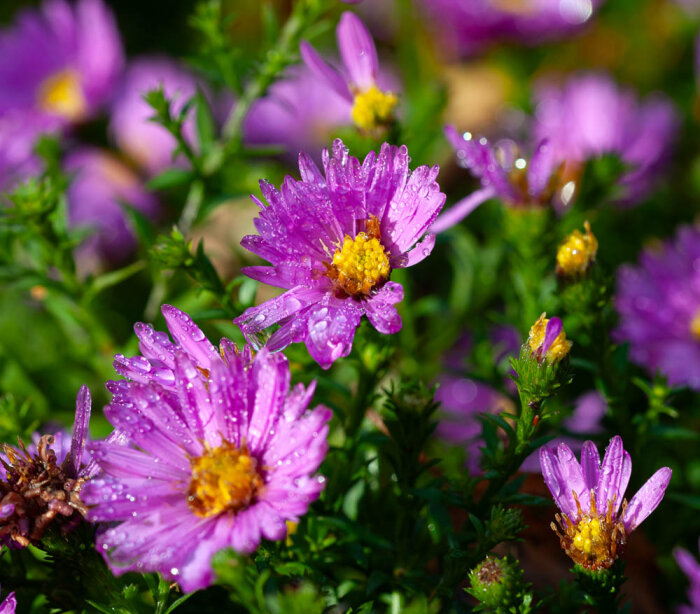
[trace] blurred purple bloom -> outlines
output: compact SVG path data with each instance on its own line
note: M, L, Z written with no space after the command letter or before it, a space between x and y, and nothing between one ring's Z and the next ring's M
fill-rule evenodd
M33 153L35 144L40 135L55 131L57 127L56 121L49 117L37 115L27 111L19 110L13 110L0 116L0 191L10 190L14 188L17 183L41 171L41 161Z
M589 569L609 568L621 554L626 543L626 536L640 525L662 500L671 478L671 469L665 466L654 473L628 503L624 496L631 475L632 465L631 456L624 450L621 436L615 436L610 441L601 465L598 451L592 440L583 443L580 464L567 444L561 442L556 449L544 447L540 449L540 460L543 478L564 518L557 516L561 532L555 528L566 552L575 562Z
M214 364L223 360L228 362L233 360L238 351L235 345L228 339L223 338L220 343L220 348L216 348L194 322L188 314L170 305L163 305L161 309L174 342L169 339L167 333L155 331L152 325L138 322L133 326L139 341L139 348L142 354L129 359L120 353L115 356L113 366L118 373L131 381L147 385L151 383L175 392L175 378L176 356L184 353L204 377L211 371ZM124 388L124 382L108 382L108 389L116 395Z
M0 602L0 614L15 614L17 603L16 598L14 592L10 592L2 602ZM0 507L0 521L2 518L2 512Z
M602 432L603 429L600 423L608 408L607 403L603 395L599 392L594 390L583 394L575 401L575 405L573 413L562 421L564 428L572 433L581 434L594 434Z
M421 5L433 23L436 37L439 43L447 48L450 52L465 56L480 52L492 44L504 41L517 41L531 45L540 45L546 42L564 37L582 28L601 4L603 0L532 0L524 2L517 0L420 0Z
M623 192L621 203L634 204L646 195L670 154L671 145L678 126L678 117L670 101L663 94L657 94L640 103L632 91L622 89L606 74L584 73L571 78L561 87L546 85L540 87L536 95L536 111L535 136L537 140L547 139L553 151L554 164L582 165L586 160L606 154L615 154L631 168L619 180Z
M519 145L509 139L504 139L492 144L485 138L474 139L470 132L459 134L453 126L447 126L444 133L456 151L458 163L469 170L481 182L481 188L458 202L441 215L431 229L435 232L441 232L455 225L481 204L491 198L498 198L513 207L529 207L546 206L557 198L561 198L559 165L554 164L553 151L546 140L540 141L529 160L521 156Z
M371 151L362 163L350 155L340 139L336 139L331 153L323 150L323 174L307 154L299 154L301 182L287 176L280 191L265 182L260 182L262 193L269 206L254 197L261 210L255 223L260 235L248 235L241 241L244 247L270 262L272 266L247 267L242 271L253 279L289 290L280 296L247 310L235 320L250 343L260 347L259 333L276 324L281 325L266 342L271 351L283 349L293 342L304 342L312 356L323 368L329 368L334 361L350 353L355 330L364 314L379 332L389 335L401 329L401 319L394 305L403 299L403 286L389 280L391 269L413 266L432 253L435 237L426 233L445 201L436 181L438 167L421 166L410 172L408 149L384 144L379 154Z
M326 82L318 79L305 65L290 68L285 78L274 83L265 97L256 101L247 115L244 124L245 143L252 145L283 145L287 151L287 157L296 159L300 151L313 151L318 149L331 138L333 128L349 124L352 105L348 100L341 96Z
M0 33L0 57L4 58L0 66L0 117L14 111L27 111L54 119L62 126L89 118L109 99L123 66L124 58L119 33L112 13L101 0L79 0L74 6L63 0L46 0L40 9L26 9L19 14L14 25Z
M302 58L309 69L343 98L352 105L350 114L354 122L360 129L370 131L389 124L394 120L394 109L398 101L397 95L382 87L387 85L379 74L379 64L376 47L370 33L359 18L354 13L346 12L341 16L336 32L338 46L346 74L340 73L326 62L307 41L302 41L300 49Z
M79 247L78 259L81 270L91 271L100 266L103 261L118 262L128 256L137 244L127 221L123 206L129 205L148 217L154 217L158 211L158 205L154 196L145 190L138 177L116 158L107 152L90 148L77 149L65 159L65 170L75 174L67 192L69 224L73 227L90 227L94 231Z
M670 384L676 386L687 386L695 390L700 390L700 231L694 228L686 227L679 230L674 240L666 243L663 247L645 250L641 255L639 266L626 265L619 269L615 305L620 317L619 325L614 332L615 339L620 342L630 342L630 358L653 372L658 371L668 378Z
M674 552L674 556L678 565L687 577L690 584L687 596L691 606L683 605L676 610L678 614L700 614L700 565L692 555L687 551L681 548L677 548Z
M162 126L149 120L156 113L143 97L147 92L162 87L166 97L172 101L171 110L172 114L178 115L188 100L197 93L197 79L187 70L171 59L159 57L145 57L133 61L129 66L122 84L116 94L111 114L110 129L117 146L152 176L173 165L173 154L177 146L176 139ZM195 110L191 110L183 126L183 135L190 145L195 144Z
M261 539L280 540L287 534L286 521L297 522L324 487L325 478L312 475L324 459L327 449L326 439L331 412L322 406L306 411L315 387L298 385L290 390L290 374L286 357L263 350L252 359L249 351L211 362L211 371L204 377L188 350L174 353L174 382L172 391L151 383L130 382L127 393L104 408L110 423L125 434L130 445L122 446L97 441L89 447L93 457L105 472L103 478L92 480L84 490L84 499L90 506L90 520L111 523L98 534L97 545L114 574L157 571L189 592L209 585L215 580L210 558L226 546L245 554L256 549Z

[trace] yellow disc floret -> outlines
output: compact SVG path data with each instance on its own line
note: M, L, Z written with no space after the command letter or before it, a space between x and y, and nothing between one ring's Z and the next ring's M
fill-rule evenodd
M388 279L391 271L388 254L379 240L379 220L374 216L367 222L367 231L358 233L354 239L347 235L343 238L343 243L336 250L333 256L331 265L327 265L328 270L327 274L341 291L350 296L359 297L369 295L373 289Z
M78 120L85 116L87 109L87 105L80 81L80 76L76 71L68 69L55 73L43 81L39 88L38 95L38 105L44 111L58 115L72 121Z
M257 460L251 457L245 444L239 449L225 439L219 447L213 448L205 444L205 449L203 455L189 459L192 473L188 493L188 506L198 517L209 517L227 511L237 511L248 506L263 487L263 480L257 469Z
M369 131L373 130L379 127L389 125L394 119L394 110L398 102L398 98L393 92L383 92L374 85L368 89L355 94L352 112L352 119L356 126L362 130Z
M559 246L557 253L557 263L556 270L557 274L568 277L573 277L585 274L591 264L594 262L598 247L598 243L596 238L591 231L590 224L586 221L584 224L585 234L582 234L578 229L569 234Z
M530 330L527 342L531 352L539 357L542 352L542 347L544 343L547 327L549 320L544 312L533 325ZM565 331L562 329L561 331L544 353L544 357L551 363L557 362L564 358L569 352L573 344L571 341L567 340Z

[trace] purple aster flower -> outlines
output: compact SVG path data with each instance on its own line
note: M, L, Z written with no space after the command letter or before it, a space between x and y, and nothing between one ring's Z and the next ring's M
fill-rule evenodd
M249 351L211 362L211 369L206 378L186 350L175 353L173 391L155 384L129 383L123 394L104 409L111 424L124 433L130 445L124 447L107 442L94 442L89 449L105 475L91 481L83 493L91 520L111 523L98 534L97 547L114 573L156 571L179 584L187 592L208 586L214 579L210 558L218 551L229 546L242 554L254 551L262 539L281 540L287 533L286 521L297 522L324 488L324 477L312 475L326 456L329 410L321 407L306 411L315 387L298 385L290 391L290 374L286 357L263 350L251 360Z
M661 502L671 478L671 469L665 466L654 473L628 503L624 496L631 475L632 463L630 455L624 450L621 436L615 436L611 440L606 450L602 465L596 445L590 440L583 443L580 464L571 449L564 443L560 443L556 449L540 448L540 461L543 477L562 515L556 515L559 528L552 522L552 529L558 534L563 549L574 562L587 569L595 570L609 568L623 553L629 533L636 529Z
M2 602L0 602L0 614L15 614L17 603L16 598L14 592L10 592Z
M545 206L571 196L572 190L562 176L560 165L555 163L552 149L546 140L540 141L529 160L521 156L520 147L511 139L504 139L492 144L485 138L474 139L470 132L459 134L454 127L448 126L445 130L445 134L457 153L458 163L469 170L481 182L481 188L458 202L441 215L431 229L435 232L441 232L451 227L463 219L477 207L490 198L499 198L510 206L523 208Z
M312 72L331 87L352 106L351 113L352 120L359 129L370 132L390 125L394 120L394 111L399 99L395 93L383 89L379 73L379 65L376 47L369 32L361 21L354 13L346 12L342 15L336 31L338 46L347 75L342 75L325 61L308 42L302 40L301 47L302 59Z
M547 139L553 150L554 164L563 164L570 170L590 159L605 154L617 154L630 169L620 178L623 204L635 203L645 196L669 156L672 143L678 124L677 115L670 101L660 93L640 103L632 91L621 89L608 75L584 73L570 78L563 87L548 85L541 86L536 95L536 111L535 138Z
M451 52L464 56L476 53L495 43L506 41L517 41L531 45L538 45L570 35L583 27L601 4L603 0L533 0L524 2L517 0L420 0L420 4L434 25L435 35L439 42Z
M74 6L63 0L46 0L40 10L30 9L21 12L13 26L0 32L0 57L4 58L0 66L0 117L18 109L54 119L61 125L68 125L92 116L97 109L107 102L123 67L124 59L119 33L112 13L101 0L79 0Z
M0 116L0 191L11 190L20 182L33 175L40 173L42 169L41 161L33 153L36 142L41 135L53 132L57 127L56 121L46 116L40 116L24 110L14 110Z
M126 218L123 205L129 205L149 217L155 217L158 211L158 205L154 196L145 189L137 176L116 158L107 152L90 148L82 148L69 155L65 161L65 170L74 175L67 192L69 224L73 227L90 227L94 231L79 248L78 259L81 270L90 271L100 267L103 261L116 262L123 260L132 252L136 244L135 238Z
M175 379L176 355L185 353L205 379L213 368L213 364L223 361L231 362L238 353L236 346L229 339L223 338L218 349L210 342L201 330L186 313L170 305L163 305L161 310L173 340L168 337L167 333L156 331L151 324L136 323L134 329L139 341L140 355L129 359L120 353L115 356L113 366L118 373L131 381L143 384L155 384L173 392L176 390ZM118 395L124 388L124 382L108 382L108 389Z
M159 57L147 57L135 60L129 66L111 109L110 130L117 146L150 174L156 174L171 166L173 162L173 155L177 147L176 139L162 126L149 120L155 115L153 109L143 98L147 92L162 87L167 98L173 101L171 109L174 114L178 114L192 96L196 94L198 83L195 77L187 70L171 59ZM195 143L195 114L191 110L183 126L183 134L190 146Z
M630 342L630 359L653 372L658 371L668 378L670 384L676 386L687 386L700 391L700 231L694 228L686 227L679 230L674 240L660 247L645 250L640 257L639 266L624 266L619 269L615 302L620 318L614 337L619 342Z
M305 342L313 358L324 368L329 368L334 361L350 353L355 330L364 314L379 332L389 335L401 329L401 319L394 305L403 299L403 286L389 280L392 269L413 266L431 253L435 240L434 235L425 234L446 200L436 181L438 167L421 166L410 172L408 151L405 146L397 147L384 143L379 154L370 151L362 163L350 155L338 138L330 152L323 150L323 174L307 154L299 154L301 182L287 176L280 191L261 181L262 193L269 206L254 198L261 209L255 223L260 235L245 236L241 244L273 265L248 267L242 270L248 277L289 290L279 297L247 310L235 320L250 343L260 346L259 333L276 324L280 325L266 343L271 351L283 349L293 342Z
M700 613L700 565L692 555L687 551L681 548L677 548L674 552L674 556L678 565L686 575L690 584L687 596L691 606L683 605L677 609L678 614L696 614Z
M319 150L323 144L327 143L333 128L349 124L352 104L325 81L319 79L305 66L291 67L285 78L274 83L265 97L256 101L247 115L244 124L245 143L252 145L283 145L287 150L288 157L296 160L299 151L312 151Z
M21 548L37 542L50 524L58 525L64 533L75 527L88 512L81 498L81 491L89 479L96 475L98 469L94 462L84 457L84 447L91 409L91 397L87 387L82 386L77 396L75 419L70 447L67 454L63 451L60 455L54 450L55 440L54 435L44 435L39 440L34 453L20 440L17 448L3 443L0 461L5 470L5 478L0 481L0 545Z

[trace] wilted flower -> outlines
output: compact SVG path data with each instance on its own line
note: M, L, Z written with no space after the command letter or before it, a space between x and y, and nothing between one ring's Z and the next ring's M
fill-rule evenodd
M591 230L590 224L587 220L584 224L585 234L583 234L578 230L574 230L571 234L567 235L558 248L556 258L556 273L563 277L576 277L584 275L595 260L598 248L598 242Z
M30 9L22 12L13 26L0 33L0 57L4 58L0 66L0 116L5 116L16 110L26 111L55 120L57 126L68 125L88 118L109 99L124 62L122 46L113 15L101 0L79 0L74 6L63 0L46 0L40 10Z
M684 385L700 391L700 266L700 231L686 227L680 229L675 239L662 247L647 249L641 254L639 266L624 266L619 269L615 306L620 316L619 324L613 335L618 342L630 342L630 358L653 372L658 371L668 378L670 385Z
M681 548L677 548L674 552L675 559L680 568L686 575L690 584L687 596L691 606L682 605L677 609L678 614L698 614L700 611L700 565L692 555L687 551Z
M15 614L17 603L16 598L14 592L10 592L2 602L0 602L0 614Z
M261 181L261 190L269 206L254 198L262 210L255 222L260 235L245 236L241 245L272 263L272 267L263 266L247 267L242 271L251 278L289 290L280 296L261 305L247 310L236 320L249 342L259 345L258 334L274 324L281 324L266 344L270 350L282 349L291 343L304 341L314 359L325 368L350 352L355 330L364 314L379 332L389 335L401 329L401 320L394 305L403 299L403 286L389 280L392 269L413 266L431 253L436 237L426 233L446 199L436 182L438 167L421 166L410 172L408 149L384 144L379 155L371 151L362 163L349 155L341 140L336 139L331 153L324 149L323 158L324 175L306 153L299 156L301 182L287 177L280 191Z
M127 70L122 84L117 93L111 110L110 129L117 146L150 174L157 174L172 165L174 152L178 146L175 137L162 126L150 120L155 114L153 109L144 99L144 94L161 86L165 95L172 102L171 109L172 114L179 114L187 102L197 92L197 81L191 73L171 59L158 57L145 57L133 61ZM192 145L195 141L195 125L194 110L190 112L183 126L183 137Z
M504 0L467 1L463 0L419 0L428 16L432 19L439 42L453 52L462 55L472 55L495 43L505 41L517 41L532 45L539 45L574 33L590 20L595 10L602 4L602 0L542 0L525 2Z
M558 527L552 522L552 528L560 538L561 546L572 560L583 568L591 570L607 569L623 554L628 536L659 504L671 479L671 469L667 467L660 468L642 487L628 503L624 496L631 475L632 463L630 455L624 450L621 437L615 435L608 446L601 466L598 450L592 440L583 443L580 465L571 449L564 443L560 443L557 449L540 448L540 460L543 477L562 515L556 514Z
M539 361L545 360L549 363L556 363L563 359L569 352L573 344L566 337L562 322L559 318L555 317L547 319L544 312L533 325L530 330L528 335L527 344L533 357Z
M481 183L481 188L460 201L440 216L431 229L436 232L440 232L454 225L460 221L486 200L496 197L502 200L510 206L525 208L547 206L556 198L561 198L562 178L559 167L555 167L551 148L546 140L540 141L529 161L520 155L520 148L513 140L505 139L492 144L485 138L474 139L470 132L459 134L453 126L447 126L444 133L456 151L458 163L468 169Z
M390 125L394 120L394 114L398 99L395 93L381 89L378 80L379 65L376 48L370 34L362 22L354 13L345 12L341 17L337 30L337 42L347 76L343 76L324 61L312 46L304 40L301 44L301 54L304 61L309 68L318 78L327 82L335 91L352 104L351 117L356 126L363 130L370 131Z
M92 271L105 261L118 262L128 256L136 245L135 237L127 221L124 205L130 206L148 217L154 217L159 209L155 197L145 189L137 176L119 160L107 152L90 148L77 149L65 159L65 170L74 175L67 192L69 224L74 227L90 227L93 231L80 247L78 257L80 268L85 271Z
M157 571L170 580L177 581L187 592L208 586L215 578L209 561L216 552L228 546L243 554L255 551L261 539L282 540L287 532L285 521L297 522L324 487L324 477L312 475L326 456L327 423L332 413L322 406L306 412L315 385L306 389L299 384L290 391L290 374L286 357L263 350L253 358L248 350L213 362L206 378L186 351L174 353L174 382L172 391L155 384L132 383L104 409L107 417L127 438L127 447L99 441L88 447L105 476L91 481L83 493L91 520L111 523L98 534L97 547L114 573Z
M616 154L630 169L620 177L621 202L632 203L644 197L670 153L670 148L677 128L678 118L670 100L659 94L643 102L638 102L633 92L622 89L606 74L584 74L571 77L562 87L546 85L539 88L536 97L536 111L535 138L547 139L553 150L554 163L564 163L565 174L575 175L586 160L606 154Z
M87 510L81 498L81 491L88 479L96 474L98 468L91 462L84 464L83 451L91 409L90 391L84 385L77 396L75 420L70 448L66 454L66 445L54 449L55 440L53 435L43 435L39 441L33 454L20 439L18 448L3 444L0 462L5 470L5 478L0 481L0 545L20 548L39 541L50 524L58 525L64 533L75 527L86 514Z

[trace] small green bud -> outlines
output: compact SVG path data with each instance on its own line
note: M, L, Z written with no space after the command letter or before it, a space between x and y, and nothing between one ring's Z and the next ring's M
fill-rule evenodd
M508 557L498 558L489 555L469 573L470 588L465 590L481 603L484 608L491 609L504 609L508 607L520 588L522 572L519 568L516 561Z

